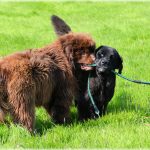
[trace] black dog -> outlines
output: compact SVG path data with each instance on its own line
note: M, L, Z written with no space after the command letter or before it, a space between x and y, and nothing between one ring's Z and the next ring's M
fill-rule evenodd
M110 101L114 94L116 78L115 74L112 73L111 70L119 69L119 73L121 73L123 68L122 61L123 63L122 59L118 53L115 49L107 46L102 46L98 48L97 48L95 52L96 52L96 58L95 62L96 64L96 68L92 71L90 73L90 83L89 81L90 86L90 90L93 97L95 103L100 113L100 116L104 115L106 111L109 101ZM85 120L95 118L99 117L96 115L95 110L93 106L89 97L89 95L87 85L88 82L86 82L85 84L84 82L84 87L82 93L78 98L77 106L78 108L79 116L79 120Z

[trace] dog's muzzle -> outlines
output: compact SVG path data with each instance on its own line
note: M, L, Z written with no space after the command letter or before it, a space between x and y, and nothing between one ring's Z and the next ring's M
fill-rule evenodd
M93 68L90 64L86 64L80 63L79 65L81 70L88 71L93 70Z

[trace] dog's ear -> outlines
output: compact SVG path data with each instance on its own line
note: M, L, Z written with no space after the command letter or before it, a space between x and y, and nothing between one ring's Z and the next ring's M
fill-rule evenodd
M72 47L71 46L67 46L65 49L65 53L67 57L68 60L71 61L73 60L73 54Z
M123 60L121 56L118 56L118 60L117 65L118 73L121 74L122 73L123 65Z
M71 29L62 19L55 15L52 15L51 17L51 21L54 28L55 32L57 36L61 36L70 32L71 32Z
M94 53L96 56L96 54L100 49L104 47L105 46L101 46L99 47L96 49L95 49Z
M73 57L73 53L72 46L68 46L66 47L64 52L68 60L72 66L73 67L75 67Z

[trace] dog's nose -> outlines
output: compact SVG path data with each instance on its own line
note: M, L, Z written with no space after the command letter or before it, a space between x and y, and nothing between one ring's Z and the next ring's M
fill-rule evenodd
M101 61L101 65L106 65L107 63L107 61L103 60Z

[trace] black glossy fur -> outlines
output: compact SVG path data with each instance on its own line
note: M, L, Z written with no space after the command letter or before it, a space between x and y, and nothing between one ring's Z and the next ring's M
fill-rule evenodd
M118 53L115 49L107 46L102 46L97 49L96 50L96 58L95 62L97 66L95 67L97 68L92 71L91 72L90 85L90 89L96 105L98 108L100 112L100 116L104 115L106 111L107 107L108 104L112 97L113 97L115 88L116 76L110 71L113 70L118 69L120 74L122 71L123 67L122 63L122 59ZM99 117L95 114L93 106L90 101L87 89L87 78L85 82L83 78L82 83L82 91L78 99L78 105L79 119L81 120L85 120L95 118Z

